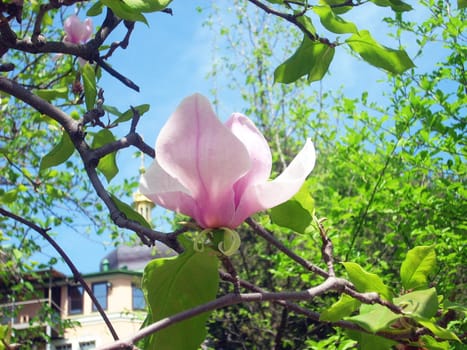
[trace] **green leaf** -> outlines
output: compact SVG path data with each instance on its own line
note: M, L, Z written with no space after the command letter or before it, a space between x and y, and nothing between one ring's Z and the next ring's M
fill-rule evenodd
M320 17L320 21L323 26L328 30L334 33L340 34L351 33L357 33L358 30L355 24L351 22L347 22L339 16L334 13L329 5L324 5L320 6L314 6L313 11Z
M144 217L131 207L131 206L120 200L112 194L108 193L117 207L129 220L135 221L139 223L143 226L150 229L151 227L149 223L144 219Z
M305 233L306 228L310 225L313 219L312 215L314 210L314 201L309 192L307 183L305 183L294 197L288 201L271 209L270 215L273 222L282 227L289 228L299 233Z
M113 124L116 124L130 120L132 118L134 114L133 109L135 109L139 114L141 116L145 113L150 110L150 105L148 104L144 104L131 108L125 112L120 115L115 121Z
M321 80L327 71L334 55L335 49L334 47L318 42L311 41L308 37L305 36L300 46L293 55L275 69L274 78L275 82L286 83L291 83L297 80L304 75L308 75L308 82Z
M114 14L123 19L135 22L138 21L147 24L147 21L144 15L141 14L141 11L134 11L125 1L105 0L100 0L103 4L110 8L114 13Z
M184 252L175 258L157 259L151 261L145 268L142 285L149 307L150 320L149 324L208 302L215 299L219 284L218 265L218 260L211 250L207 249L203 252L194 252L192 244L187 244ZM207 334L205 323L211 313L207 312L200 315L172 325L148 337L145 349L197 350Z
M457 0L457 5L458 9L462 9L467 7L467 0Z
M358 349L361 350L392 350L393 346L397 344L397 342L381 337L374 335L360 332L356 331L352 331L348 330L346 332L350 338L356 340L359 346Z
M310 18L306 16L302 15L298 17L297 16L297 21L303 25L306 30L310 33L314 35L316 34L316 30Z
M118 117L120 117L122 114L117 108L113 106L103 105L102 108L107 112Z
M115 175L116 176L119 171L116 162L116 152L111 152L113 153L108 154L99 160L97 168L103 173L109 183ZM107 129L103 129L94 135L92 144L92 148L98 148L104 145L115 141L115 138L111 131Z
M86 15L91 17L96 16L102 13L103 9L103 4L99 1L90 7L86 13Z
M358 309L361 304L361 302L343 293L338 301L329 308L321 313L320 317L320 321L336 322L343 319L343 318L349 316L353 312Z
M356 263L350 262L342 262L349 276L351 282L354 284L357 291L362 292L376 292L380 295L382 299L390 301L392 298L392 294L389 288L383 283L382 279L375 274L365 271L361 266Z
M53 100L58 98L62 98L66 99L68 96L68 88L66 87L58 87L60 88L49 89L45 89L35 90L34 93L43 99L49 101L49 102Z
M401 12L413 10L412 6L400 0L369 0L372 2L376 5L382 7L391 7L393 11L397 12Z
M386 307L382 305L378 304L371 305L363 304L360 308L360 314L352 317L344 318L347 320L357 324L363 328L373 333L375 333L379 331L387 328L398 319L400 318L400 315L395 314Z
M47 154L42 158L40 163L39 170L42 171L45 169L61 164L67 160L74 152L74 146L67 132L63 132L62 136L59 143Z
M85 98L86 107L88 111L93 109L95 105L96 101L97 94L96 81L95 71L89 62L85 62L87 63L81 68L83 79L84 94Z
M417 322L423 326L428 329L436 336L442 339L450 340L454 340L460 342L462 342L460 340L455 333L439 326L432 321L428 319L425 319L421 317L416 317Z
M162 10L168 6L171 2L173 0L123 0L124 4L125 2L131 10L137 12L154 12Z
M424 348L426 348L432 350L449 350L450 346L448 341L440 342L431 336L427 335L423 335L420 339L423 344L424 344Z
M400 273L402 284L406 290L413 289L423 289L428 287L428 278L429 274L434 272L436 265L436 255L434 245L430 246L419 246L415 247L408 252L406 257L401 266Z
M365 30L361 30L358 34L355 34L346 40L346 42L352 50L359 54L365 61L376 67L378 67L395 74L400 74L409 69L415 67L415 66L404 50L395 50L381 45L373 39L369 32Z
M332 9L335 14L342 14L347 12L353 8L353 6L343 6L344 4L348 4L348 0L323 0L322 2L329 5Z
M411 314L423 317L428 319L435 316L437 312L438 308L438 301L436 291L434 287L429 289L412 292L396 298L394 298L393 303L399 306L403 309L404 313L410 317Z

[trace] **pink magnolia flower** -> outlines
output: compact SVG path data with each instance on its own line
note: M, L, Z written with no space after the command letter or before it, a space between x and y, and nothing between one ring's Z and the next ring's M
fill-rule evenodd
M266 140L250 119L240 113L234 113L224 124L217 118L208 100L200 94L195 94L184 99L162 129L156 143L156 158L141 179L140 191L155 203L165 208L193 217L202 228L216 228L220 227L235 228L247 218L256 212L276 206L288 200L298 191L315 164L315 150L312 142L308 140L303 148L282 174L272 181L268 181L271 172L272 160L271 152Z
M75 44L82 44L86 42L90 38L93 31L93 26L92 21L89 17L82 23L76 15L71 15L65 20L64 25L64 29L66 34L63 41Z

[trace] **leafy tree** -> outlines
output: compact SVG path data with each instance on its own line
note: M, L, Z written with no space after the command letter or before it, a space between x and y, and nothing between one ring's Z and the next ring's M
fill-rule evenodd
M180 253L176 258L151 261L146 268L143 284L149 306L144 328L130 340L116 341L110 348L130 347L139 340L145 348L197 349L205 337L205 322L211 316L205 345L221 349L246 348L350 348L357 344L361 349L417 348L442 349L459 346L458 334L463 334L461 317L465 276L463 244L465 207L465 2L459 1L455 10L442 1L422 1L415 8L402 1L354 1L327 0L316 4L299 1L234 1L232 22L218 26L215 20L225 9L215 9L207 24L219 31L222 45L237 56L221 57L210 74L215 78L226 72L232 88L239 92L246 106L245 113L253 117L273 148L273 175L280 174L310 136L319 151L317 169L294 198L265 213L255 215L239 228L210 226L175 216L175 230L167 234L154 229L122 199L136 187L131 179L119 186L108 183L119 173L115 155L131 147L154 158L156 151L145 143L137 130L140 117L150 109L146 103L120 112L106 93L100 77L108 74L134 91L139 87L110 63L113 54L130 44L135 22L147 22L145 14L160 11L170 14L169 1L155 0L33 2L0 1L0 50L2 57L0 84L2 103L0 180L1 298L24 296L33 291L29 283L6 285L9 280L24 281L24 276L54 264L39 265L28 259L40 248L36 241L37 234L57 249L79 280L81 275L51 235L66 226L78 235L87 230L102 234L114 225L131 231L146 245L161 241ZM387 73L388 96L374 103L370 91L355 100L337 91L310 91L309 84L325 78L337 50L345 50ZM364 6L378 6L387 9L387 23L400 47L388 48L375 41L375 35L348 18ZM100 22L90 39L85 34L72 41L70 31L64 40L62 27L73 6ZM421 70L415 66L441 40L447 55ZM1 349L20 339L11 339L8 328L0 328ZM429 12L430 16L419 22L408 21L406 15L411 11ZM403 49L406 34L417 44L413 58ZM109 44L105 41L119 27L125 31L123 40ZM126 136L118 139L117 128L128 130ZM217 89L213 88L218 108L222 107Z

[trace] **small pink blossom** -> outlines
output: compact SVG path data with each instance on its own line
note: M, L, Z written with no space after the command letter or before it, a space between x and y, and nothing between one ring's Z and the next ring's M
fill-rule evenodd
M256 212L276 206L288 200L298 191L315 164L315 150L312 142L308 139L303 148L281 175L269 182L272 164L271 152L266 140L250 119L240 113L234 113L224 125L216 116L208 100L200 94L195 94L184 99L162 129L156 143L156 158L141 179L140 191L155 203L166 208L192 217L202 228L237 227L247 218Z
M63 41L75 44L82 44L89 40L93 31L93 26L92 21L89 17L82 23L76 15L71 15L65 20L64 25L64 29L66 34Z

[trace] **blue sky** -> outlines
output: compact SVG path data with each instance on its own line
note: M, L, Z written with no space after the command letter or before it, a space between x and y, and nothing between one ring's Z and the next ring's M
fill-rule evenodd
M191 1L188 6L185 1L175 0L170 6L173 10L173 16L162 13L148 14L149 27L137 22L128 48L124 50L118 49L108 61L115 69L135 82L141 88L139 93L131 90L112 77L104 73L100 84L105 90L106 104L114 106L123 111L132 106L147 103L151 105L150 111L142 117L139 127L139 131L150 145L154 145L156 138L161 127L183 98L195 92L199 92L208 96L213 83L205 78L211 67L213 54L213 34L210 29L202 25L211 2L206 0ZM343 86L346 96L357 97L365 90L370 91L370 100L382 100L384 91L377 81L385 78L384 73L349 55L343 48L338 48L331 68L331 74L322 81L323 91ZM111 251L112 247L98 242L102 238L91 236L71 236L62 234L57 237L58 241L83 273L96 272L103 256ZM390 47L396 47L398 43L386 36L385 31L381 29L381 18L388 14L387 10L370 4L352 12L354 21L360 29L368 29L382 43ZM121 171L114 182L137 175L140 165L140 159L134 159L133 150L120 152L117 160ZM226 118L231 112L243 110L241 98L220 84L220 103L221 119ZM56 256L55 252L44 244L43 253L38 259L48 260L48 256ZM118 31L111 36L110 41L123 39L123 31ZM427 14L414 11L407 16L417 19ZM63 263L59 263L56 268L68 274L68 269ZM127 126L117 132L122 137L127 131ZM414 38L407 37L408 50L411 55L410 41ZM309 90L319 89L319 84L315 83ZM207 10L198 13L197 7ZM415 64L431 64L424 61ZM85 14L79 14L83 20ZM145 165L149 165L148 158Z

